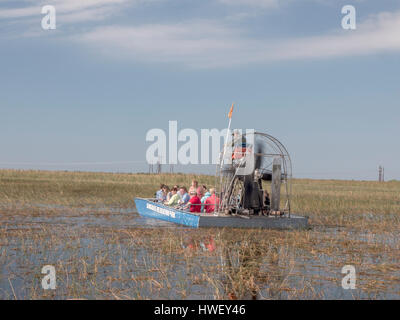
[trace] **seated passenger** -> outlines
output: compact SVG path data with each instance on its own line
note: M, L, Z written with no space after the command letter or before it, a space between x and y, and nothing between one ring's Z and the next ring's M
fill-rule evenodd
M213 213L217 207L218 210L218 207L220 200L216 195L215 193L215 189L213 188L210 189L211 196L206 199L205 202L205 209L207 213Z
M232 160L239 159L243 158L245 156L247 148L246 137L245 135L241 135L241 133L237 130L235 130L233 140L233 147Z
M158 201L162 202L166 200L166 194L164 193L164 189L165 185L161 183L160 188L156 193L155 196L157 201Z
M186 187L181 187L179 190L180 199L179 203L183 205L185 205L189 202L190 198L189 193L188 195Z
M178 190L175 188L174 187L171 191L172 195L169 201L165 201L165 205L166 204L170 206L175 206L179 204L179 202L180 198L178 194Z
M189 189L189 193L190 195L192 191L196 191L197 192L198 185L198 181L196 180L192 180L192 183Z
M199 197L198 197L196 192L194 191L191 192L191 197L189 201L187 206L185 207L190 207L190 212L193 212L200 213L201 207L201 201Z
M211 193L208 191L206 191L204 195L201 199L202 206L201 207L201 212L204 212L204 205L207 198L211 196ZM202 187L206 189L204 190L208 190L205 188L205 186Z
M169 187L166 185L164 187L164 193L166 196L166 200L169 201L172 195L172 194Z
M203 186L199 186L196 191L197 192L197 196L201 199L204 195L204 191L205 192L203 188Z

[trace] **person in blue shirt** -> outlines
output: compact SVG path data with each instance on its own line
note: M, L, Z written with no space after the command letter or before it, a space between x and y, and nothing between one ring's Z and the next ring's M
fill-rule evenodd
M180 203L180 204L185 205L189 202L190 198L190 196L187 191L186 187L181 187L179 190L180 198L181 196Z
M164 192L164 187L165 187L163 183L162 185L161 183L160 188L156 193L155 196L157 201L161 201L162 202L166 200L166 196Z

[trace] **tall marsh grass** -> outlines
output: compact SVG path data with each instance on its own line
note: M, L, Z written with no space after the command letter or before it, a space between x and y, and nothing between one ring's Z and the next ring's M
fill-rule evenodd
M204 299L253 299L359 299L369 298L380 299L400 297L400 242L398 236L400 229L400 181L384 182L293 179L292 212L310 216L311 230L291 231L219 229L192 229L175 227L147 228L122 224L106 224L104 219L137 219L133 212L117 214L111 208L130 208L134 206L133 197L152 197L160 184L188 186L193 178L210 187L216 182L213 176L176 174L129 174L0 170L0 275L0 299L150 299ZM41 267L47 264L54 265L57 271L57 291L44 291L41 287ZM357 269L357 290L351 291L341 289L341 268L349 263ZM215 241L215 250L204 250L204 243Z
M11 170L0 170L0 204L19 204L23 205L42 204L57 204L75 207L88 206L109 206L126 208L134 206L133 197L152 197L161 182L170 186L177 185L189 186L193 178L209 187L215 185L215 177L205 175L175 174L128 174L106 173L75 172L27 171ZM321 225L349 225L353 224L359 226L384 220L392 223L399 223L400 207L400 181L381 182L362 181L326 180L292 179L293 190L291 198L292 212L309 216L314 224Z

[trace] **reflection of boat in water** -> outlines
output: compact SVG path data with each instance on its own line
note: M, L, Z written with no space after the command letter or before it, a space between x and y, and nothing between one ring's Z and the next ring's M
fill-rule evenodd
M218 298L235 300L238 299L246 300L250 299L254 300L267 298L278 299L286 297L286 292L285 281L287 281L291 268L291 262L287 260L289 256L281 245L271 243L265 240L262 232L253 234L251 237L243 237L236 235L231 232L222 230L201 236L189 233L188 236L183 238L181 244L183 249L199 257L207 256L217 258L211 263L214 267L212 272L203 278L211 282L216 291Z
M190 227L198 228L199 227L221 227L244 228L256 228L279 229L295 229L306 228L308 225L308 218L292 215L290 218L286 216L264 216L252 215L246 216L221 213L211 214L197 214L178 209L173 208L157 202L153 199L149 199L135 198L135 202L138 212L141 216L163 220Z

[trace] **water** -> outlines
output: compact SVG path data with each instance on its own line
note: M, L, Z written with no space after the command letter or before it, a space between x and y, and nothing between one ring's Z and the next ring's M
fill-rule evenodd
M2 208L0 219L0 299L7 299L72 299L76 298L135 299L151 298L156 299L208 299L220 298L271 299L400 299L399 242L395 233L371 233L338 227L315 227L309 231L260 231L256 233L242 230L205 229L199 230L178 226L171 223L139 216L133 208L92 207L76 208L38 204L33 206ZM41 267L49 264L55 266L57 273L57 290L43 290L41 286ZM342 276L341 269L346 264L355 265L357 272L357 288L353 290L344 290L341 285Z
M44 224L49 225L67 225L71 227L77 228L90 226L95 227L113 227L120 228L129 227L152 228L166 228L164 227L174 228L179 227L172 223L160 220L146 218L139 215L135 208L92 207L74 208L58 205L53 205L37 204L32 207L44 209L54 209L58 211L53 215L41 215L37 216L31 215L9 215L3 216L2 223L8 225L8 228L22 228L27 226L32 227L38 227Z

